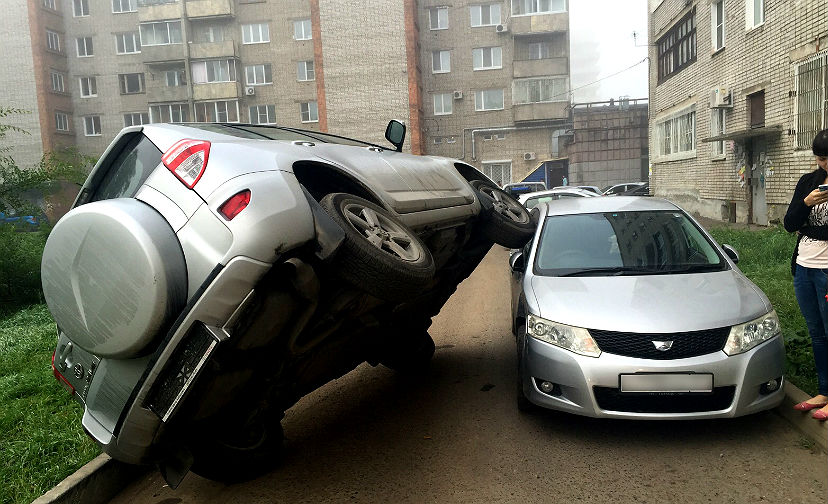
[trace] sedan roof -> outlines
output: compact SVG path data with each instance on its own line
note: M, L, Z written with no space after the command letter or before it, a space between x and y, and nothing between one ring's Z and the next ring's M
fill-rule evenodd
M548 204L545 211L547 216L606 212L639 211L662 211L681 210L678 206L666 200L658 198L638 196L618 196L616 197L572 198L557 200L554 205Z
M521 194L518 199L522 203L529 199L534 198L542 197L546 195L559 194L570 194L579 196L590 197L598 196L597 194L591 191L573 187L565 187L563 188L558 188Z

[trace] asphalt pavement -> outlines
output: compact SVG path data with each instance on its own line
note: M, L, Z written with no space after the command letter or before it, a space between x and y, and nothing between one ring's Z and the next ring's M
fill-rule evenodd
M773 411L730 420L668 422L601 420L554 413L520 414L515 407L515 348L510 323L507 251L497 245L441 311L431 331L438 348L429 371L420 377L403 377L385 368L365 365L307 396L287 412L284 422L286 454L282 466L268 475L244 484L224 485L189 474L177 490L169 489L156 470L135 481L112 500L112 504L245 503L409 502L414 503L474 502L703 503L825 503L828 498L828 457Z

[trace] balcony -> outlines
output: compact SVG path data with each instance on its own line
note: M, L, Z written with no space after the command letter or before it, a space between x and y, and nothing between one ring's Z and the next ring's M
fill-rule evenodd
M138 10L139 22L177 19L181 18L181 6L177 0L139 0L138 5Z
M569 29L569 12L563 12L561 13L537 15L516 16L512 16L509 21L509 28L515 36L528 35L543 33L562 32L567 32Z
M565 119L569 117L569 102L549 102L545 103L517 104L513 106L514 121L518 122L539 121Z
M145 64L152 64L165 63L185 60L185 45L180 43L178 44L155 45L147 46L142 46L141 53L143 60Z
M534 60L513 61L513 78L519 78L554 75L568 75L568 58L564 57L557 58L550 58Z
M237 47L233 40L227 40L219 42L190 43L190 58L195 59L233 58L238 56Z
M152 103L161 102L183 102L188 100L188 86L160 86L147 86L147 101Z
M234 99L240 97L240 84L237 82L221 82L219 83L193 84L193 99L196 101L206 101L215 100Z
M234 8L234 2L231 0L187 0L186 4L187 16L192 19L197 18L224 17L231 17L235 15Z

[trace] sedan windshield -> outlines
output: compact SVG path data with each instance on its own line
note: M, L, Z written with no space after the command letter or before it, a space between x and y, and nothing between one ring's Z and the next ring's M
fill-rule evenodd
M698 227L681 211L635 211L551 216L546 219L537 249L535 261L535 274L549 276L599 276L686 273L717 271L727 269L727 263Z

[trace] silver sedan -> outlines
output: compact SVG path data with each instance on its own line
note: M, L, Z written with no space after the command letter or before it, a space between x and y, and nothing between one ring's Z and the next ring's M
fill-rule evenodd
M533 240L510 258L513 280L512 312L518 352L518 407L524 410L541 407L594 417L653 419L677 419L734 417L773 408L783 400L784 349L778 318L766 295L737 269L738 255L730 246L719 247L684 211L668 201L653 198L621 197L613 198L572 198L536 207L540 223Z

